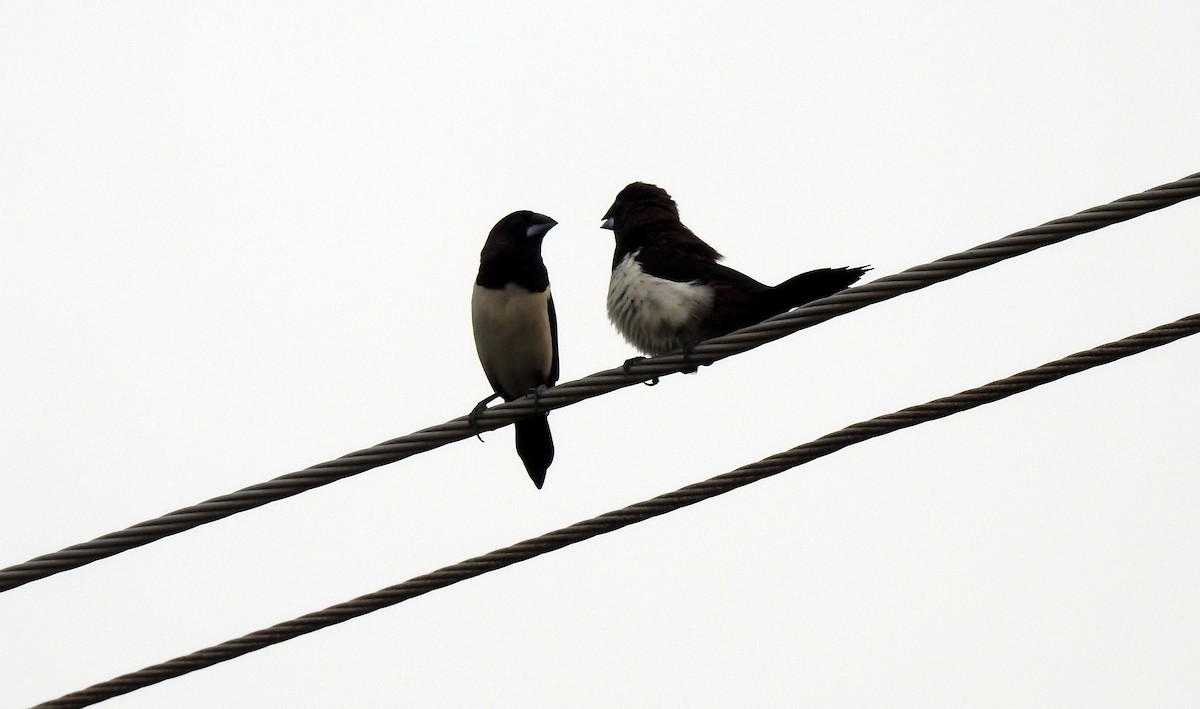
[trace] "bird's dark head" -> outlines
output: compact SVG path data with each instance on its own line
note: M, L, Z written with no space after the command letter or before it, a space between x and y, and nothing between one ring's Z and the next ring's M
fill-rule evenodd
M665 221L679 222L679 212L676 204L667 192L656 185L640 182L633 182L619 192L614 202L603 218L602 228L620 232L633 225Z
M546 234L557 224L555 220L545 215L527 210L520 210L512 213L503 218L491 229L481 256L503 252L531 250L535 253L540 253L541 242Z
M625 256L650 246L670 254L669 258L695 258L705 260L719 260L721 255L680 222L677 204L666 191L655 185L634 181L619 192L613 204L605 215L601 227L614 231L615 245L613 264L615 268Z

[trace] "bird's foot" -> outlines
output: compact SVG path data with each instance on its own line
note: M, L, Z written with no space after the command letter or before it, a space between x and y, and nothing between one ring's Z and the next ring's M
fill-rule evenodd
M622 372L626 375L632 375L632 366L646 360L648 357L640 356L636 356L626 360L622 366ZM644 383L648 386L656 386L659 382L659 377L655 376L650 380Z
M703 342L703 339L696 339L685 343L682 347L681 350L685 365L680 371L686 374L696 373L699 367L707 363L693 364L690 359L691 353L697 346Z
M487 404L501 396L499 394L493 394L478 403L473 409L468 416L468 423L473 433L481 442L483 441L478 426L478 416L487 408Z
M549 387L546 385L539 385L535 387L532 387L526 391L526 396L532 396L534 399L534 407L536 412L540 412L540 400L542 393Z

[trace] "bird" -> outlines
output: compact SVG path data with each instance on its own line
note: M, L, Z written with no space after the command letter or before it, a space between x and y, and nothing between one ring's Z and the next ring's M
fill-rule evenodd
M803 273L771 287L720 263L722 255L681 223L677 204L663 188L643 182L633 182L620 191L606 214L600 227L614 231L615 247L606 306L610 320L629 343L649 356L680 349L686 354L699 341L745 327L808 302L841 291L859 280L870 267L821 268Z
M523 209L504 216L490 231L480 254L480 264L471 299L472 326L477 353L485 375L494 393L475 406L470 418L472 423L489 402L499 398L509 402L531 393L536 396L556 383L559 375L559 356L556 315L547 272L541 256L543 238L557 223L553 218ZM535 486L541 489L554 456L554 445L547 416L543 413L514 423L516 450Z

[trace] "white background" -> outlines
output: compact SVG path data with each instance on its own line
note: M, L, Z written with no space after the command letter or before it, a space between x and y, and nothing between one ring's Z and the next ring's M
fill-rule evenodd
M726 255L728 264L770 283L818 266L872 264L877 277L1200 171L1200 9L1193 3L1036 3L440 3L423 12L398 3L8 2L0 10L0 564L5 566L463 414L489 391L473 351L468 302L484 236L506 212L530 208L558 219L543 248L559 313L563 382L617 365L632 354L603 311L613 235L597 226L617 191L633 179L659 183L679 201L684 222ZM1200 479L1196 448L1200 338L1192 338L971 412L876 440L731 494L109 702L115 707L542 706L1179 706L1200 703ZM0 707L25 706L240 635L742 465L875 415L961 390L1199 311L1200 203L1188 202L838 319L691 375L621 391L553 414L557 456L542 492L529 483L506 429L419 456L0 595Z

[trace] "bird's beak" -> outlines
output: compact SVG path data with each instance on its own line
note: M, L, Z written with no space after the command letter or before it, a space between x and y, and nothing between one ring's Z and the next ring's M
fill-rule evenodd
M555 226L558 225L556 221L548 217L543 218L547 221L531 224L527 229L527 237L542 237Z
M601 225L601 228L610 230L614 230L614 218L610 216L604 219Z

